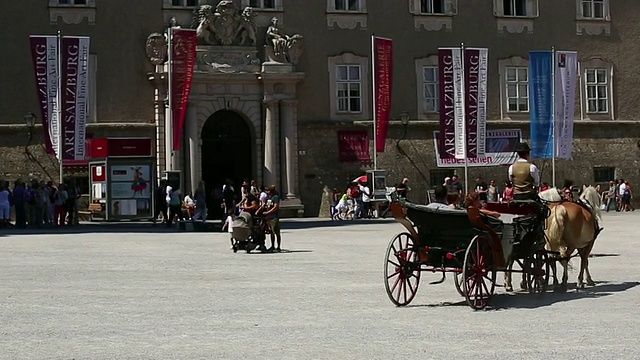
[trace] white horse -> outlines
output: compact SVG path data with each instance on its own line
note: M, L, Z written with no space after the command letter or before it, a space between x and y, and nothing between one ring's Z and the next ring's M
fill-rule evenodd
M547 220L545 233L547 237L547 248L551 251L556 251L560 253L559 259L564 269L562 283L558 287L558 282L555 262L550 263L554 273L554 289L566 292L568 276L567 272L569 259L576 249L581 259L581 264L577 285L579 289L584 287L583 278L586 271L586 283L591 286L595 285L588 268L589 256L598 234L602 229L598 226L602 221L600 205L602 201L596 189L591 186L584 186L580 199L583 205L567 201L563 201L557 189L553 188L539 194L540 198L549 201L550 215Z

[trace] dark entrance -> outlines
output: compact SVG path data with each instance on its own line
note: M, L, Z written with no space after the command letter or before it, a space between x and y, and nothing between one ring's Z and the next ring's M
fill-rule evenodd
M214 190L221 189L226 179L231 180L237 193L243 180L253 178L254 160L253 162L254 147L251 128L245 119L238 113L228 110L220 110L211 115L204 124L201 135L202 142L201 153L202 178L207 192L207 206L210 219L218 219L222 217L222 212L219 201L214 198Z

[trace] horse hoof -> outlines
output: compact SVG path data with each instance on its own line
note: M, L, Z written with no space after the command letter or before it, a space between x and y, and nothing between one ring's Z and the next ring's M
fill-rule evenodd
M583 289L585 288L585 284L581 282L579 283L577 283L577 289Z
M513 292L513 288L510 284L509 286L505 286L505 291L509 292Z
M587 280L587 285L590 286L594 286L597 284L592 280Z

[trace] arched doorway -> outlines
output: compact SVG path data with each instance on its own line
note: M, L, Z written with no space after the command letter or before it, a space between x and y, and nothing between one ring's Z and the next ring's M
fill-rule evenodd
M237 192L239 192L239 186L244 179L253 179L254 160L253 156L254 150L253 132L247 121L238 113L228 110L220 110L211 115L204 124L201 134L202 145L201 150L201 159L202 179L207 190L207 205L210 219L216 219L222 216L219 203L214 202L213 193L214 189L221 188L226 178L231 180Z

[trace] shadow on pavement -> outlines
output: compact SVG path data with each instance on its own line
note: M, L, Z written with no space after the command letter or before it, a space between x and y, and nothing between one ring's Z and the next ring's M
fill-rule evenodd
M304 220L283 219L281 222L281 228L287 230L318 228L346 227L356 225L378 224L393 223L394 219L369 219L347 220L316 219L310 220Z
M101 233L165 233L180 232L176 226L169 228L163 225L154 225L151 223L141 223L91 223L55 228L26 229L10 228L0 229L0 237L5 236L34 235L78 234Z
M588 298L597 298L611 295L628 290L640 285L640 282L626 282L617 284L609 283L600 283L595 286L577 290L574 284L569 284L573 287L567 292L563 293L549 292L542 294L531 294L523 292L517 292L512 294L504 293L495 295L491 300L491 309L495 310L514 309L527 309L538 308L552 305L556 303Z

